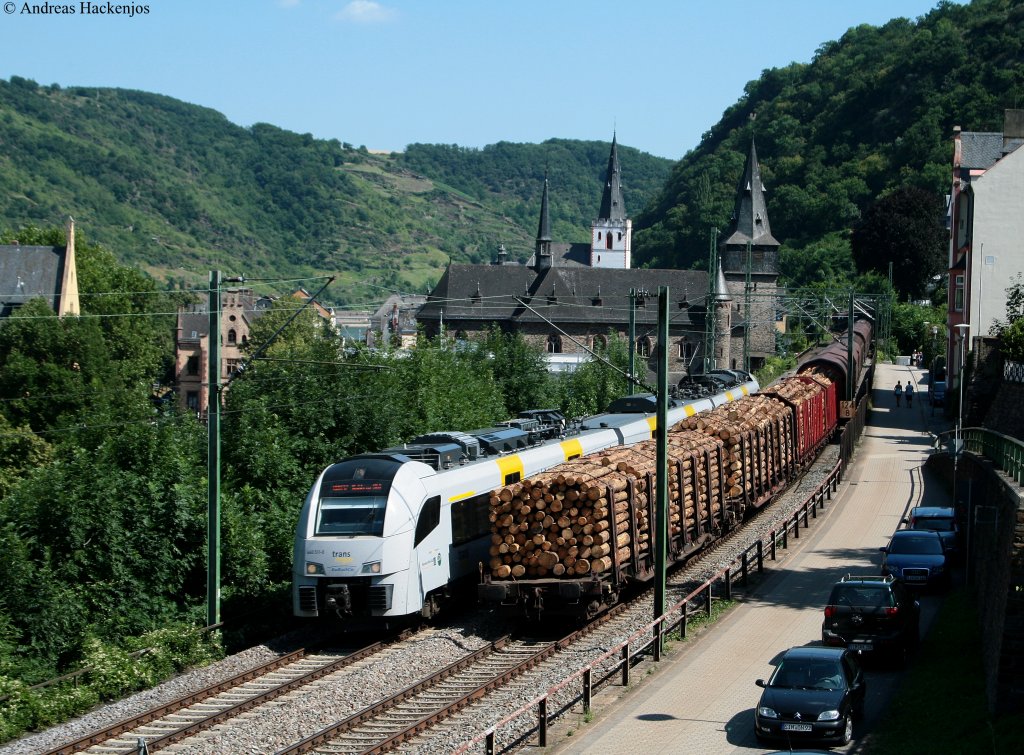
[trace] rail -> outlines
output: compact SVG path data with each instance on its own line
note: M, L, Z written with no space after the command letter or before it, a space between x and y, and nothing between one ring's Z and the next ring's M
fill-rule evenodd
M839 460L819 486L785 518L783 526L753 543L735 559L660 616L638 630L620 644L610 649L586 666L523 705L456 749L453 755L461 755L483 742L487 755L496 753L496 737L499 730L535 709L537 724L515 741L520 743L536 731L538 746L546 747L548 723L581 701L585 711L591 710L594 690L620 673L623 686L629 685L630 670L642 656L649 653L656 662L661 660L662 638L678 628L680 638L685 638L688 618L700 612L712 616L716 585L722 581L723 599L730 599L735 582L746 585L751 568L763 574L766 551L768 560L776 560L779 546L787 550L790 536L800 538L801 522L806 529L836 492L866 424L869 391L858 400L854 416L844 425L839 438ZM580 691L556 711L549 711L549 698L576 683L581 685ZM599 667L618 656L608 670Z
M547 729L549 721L581 701L585 710L590 710L594 690L620 673L622 686L630 683L630 670L643 655L651 655L654 661L660 661L663 638L677 630L681 639L685 638L689 619L698 614L712 615L714 599L730 600L734 584L747 585L751 570L763 573L766 559L772 561L777 559L778 548L788 549L789 537L800 538L801 525L805 530L837 490L845 465L841 459L824 480L784 521L781 527L753 543L731 562L658 617L636 631L620 644L611 648L586 666L531 700L455 750L456 755L467 752L475 745L485 743L487 755L495 754L495 737L501 728L536 708L537 725L524 736L537 732L538 746L547 747ZM549 701L552 696L576 683L581 685L580 691L558 710L549 711ZM614 660L610 669L603 668L604 663ZM716 587L722 595L715 595Z
M1024 441L981 427L967 427L960 430L963 441L963 450L982 456L992 462L995 467L1009 476L1019 485L1024 485ZM947 440L955 439L956 429L937 434L935 449L941 448Z

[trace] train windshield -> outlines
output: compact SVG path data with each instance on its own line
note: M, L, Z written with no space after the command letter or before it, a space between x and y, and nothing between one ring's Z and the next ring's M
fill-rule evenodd
M335 498L325 497L320 499L320 503L316 526L316 535L377 536L382 536L383 532L386 502L386 496L351 496L353 497Z

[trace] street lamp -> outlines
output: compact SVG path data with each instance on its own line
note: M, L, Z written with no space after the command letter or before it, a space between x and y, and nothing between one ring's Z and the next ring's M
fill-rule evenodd
M963 395L964 379L965 344L969 329L969 324L962 323L955 326L958 331L957 336L959 343L958 376L959 388L958 415L954 443L953 492L954 506L957 502L957 491L956 484L958 460L962 446Z

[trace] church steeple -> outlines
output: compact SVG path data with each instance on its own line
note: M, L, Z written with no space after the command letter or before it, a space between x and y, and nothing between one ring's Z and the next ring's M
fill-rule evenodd
M592 222L592 235L590 261L591 267L629 269L631 265L631 221L626 216L621 186L621 174L617 150L617 135L613 134L603 193L598 218Z
M599 213L598 220L616 220L620 221L625 219L625 209L621 191L621 178L619 162L617 152L617 137L613 132L613 139L606 174L606 179Z
M551 243L552 245L549 211L549 187L547 175L545 175L537 237L535 245L535 260L534 269L538 272L548 269L552 266Z
M726 245L745 245L749 242L757 246L779 246L779 242L772 236L764 194L765 192L753 137L744 170L737 187L733 216L732 233L724 239Z

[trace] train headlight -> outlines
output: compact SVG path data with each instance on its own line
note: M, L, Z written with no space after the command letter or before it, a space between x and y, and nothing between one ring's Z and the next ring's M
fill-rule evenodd
M321 563L307 561L306 564L305 571L307 575L321 575L325 574L324 567Z
M381 561L375 561L373 562L369 562L363 563L362 568L362 573L367 574L379 574L381 571Z

